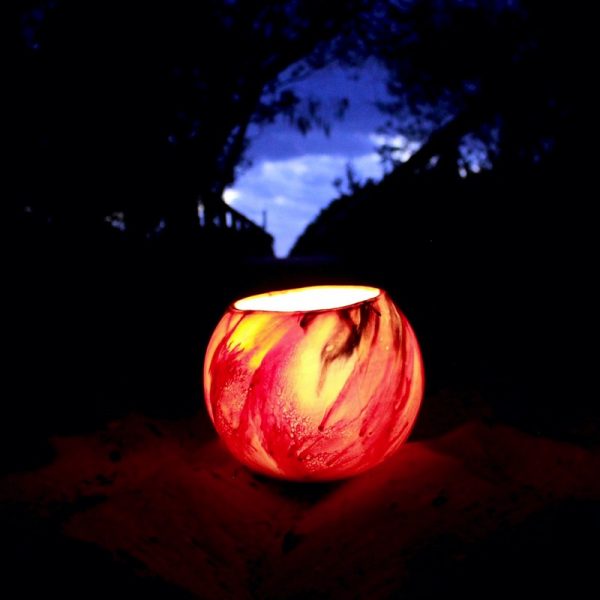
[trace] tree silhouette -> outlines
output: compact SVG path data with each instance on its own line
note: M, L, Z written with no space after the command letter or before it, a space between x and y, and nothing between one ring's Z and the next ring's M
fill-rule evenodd
M56 219L71 220L80 224L97 222L113 211L123 211L129 230L145 233L163 218L169 230L180 235L193 230L197 222L197 202L201 197L209 223L225 186L231 183L246 150L248 126L284 115L303 130L319 122L316 102L302 103L287 83L289 78L324 63L323 45L347 29L355 15L370 3L350 0L319 3L304 0L253 2L228 1L139 3L42 1L4 8L7 36L14 61L5 83L12 93L11 112L6 116L11 129L7 142L20 186L18 205L41 204Z
M237 168L243 162L249 126L283 116L302 130L321 124L317 101L302 102L288 83L333 59L352 65L376 56L389 70L389 89L396 100L382 107L390 117L390 130L427 142L401 170L418 171L429 167L432 160L468 169L473 162L463 156L468 145L479 144L482 155L476 163L510 171L553 154L556 160L574 160L566 149L576 145L589 117L580 107L586 73L587 36L581 30L584 12L569 11L534 0L427 0L417 1L337 0L321 4L308 0L249 2L223 0L189 3L179 0L148 5L93 1L82 3L59 0L23 0L3 7L3 38L11 57L4 75L10 109L5 110L5 153L9 158L9 183L16 212L31 207L56 221L70 221L88 230L114 212L122 213L130 233L146 234L162 222L175 236L186 236L197 226L197 200L203 201L208 226L219 209L222 190L234 180Z
M380 19L371 23L371 50L389 69L389 92L396 99L381 106L390 115L389 130L428 142L411 160L411 169L423 168L433 156L454 153L454 160L468 169L470 162L461 157L460 150L468 136L482 141L486 165L509 169L521 168L524 163L538 162L553 152L574 142L589 121L589 114L584 105L586 94L582 88L589 79L589 39L584 24L586 11L579 5L568 9L535 0L468 2L456 0L426 0L413 3L390 3Z
M489 213L496 213L497 231L489 240L518 233L517 240L564 243L568 233L580 244L582 236L575 232L584 228L581 210L573 210L591 173L589 153L584 152L595 111L590 104L590 37L585 24L585 10L568 10L532 0L472 2L456 0L425 0L421 2L381 3L373 18L359 27L364 53L377 57L388 69L391 100L380 106L389 116L386 132L388 140L401 133L404 139L419 139L423 145L404 163L398 161L378 193L365 192L352 200L343 197L324 212L296 247L295 253L320 251L314 243L319 237L330 252L337 253L335 239L340 253L351 252L358 232L353 227L365 230L370 218L363 213L382 210L372 197L399 198L398 207L422 225L412 227L411 236L421 230L424 241L441 228L462 230L463 211L441 206L457 193L456 178L486 174L479 183L460 188L460 195L490 189L478 203ZM569 200L569 210L553 209L546 200L552 194ZM328 231L327 220L346 222L346 231ZM381 149L384 160L394 158L394 146L389 143ZM403 190L411 189L420 200L414 202ZM429 198L418 193L419 188L428 190ZM373 217L373 227L386 227Z

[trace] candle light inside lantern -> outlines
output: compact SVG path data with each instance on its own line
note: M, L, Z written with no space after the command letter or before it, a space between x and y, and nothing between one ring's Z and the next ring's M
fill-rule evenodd
M204 371L205 398L209 414L219 434L233 455L253 470L275 477L296 480L334 480L355 475L379 464L398 449L413 427L422 398L424 382L422 359L415 335L408 321L383 290L362 286L315 286L251 296L233 303L217 325L207 348Z

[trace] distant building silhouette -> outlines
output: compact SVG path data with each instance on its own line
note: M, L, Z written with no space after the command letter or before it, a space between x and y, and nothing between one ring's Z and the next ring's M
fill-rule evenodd
M214 244L215 248L228 247L229 252L238 252L242 255L259 256L273 256L273 238L266 230L255 223L220 199L217 202L212 202L210 208L200 201L198 207L198 213L201 237L207 238Z

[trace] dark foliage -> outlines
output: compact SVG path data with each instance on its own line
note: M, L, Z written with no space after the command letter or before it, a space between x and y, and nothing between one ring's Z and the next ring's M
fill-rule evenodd
M364 2L348 0L320 4L304 1L233 2L229 1L134 3L47 1L16 3L3 8L3 24L12 59L3 85L9 92L9 108L4 113L8 134L3 141L10 160L11 208L18 213L27 208L42 217L87 228L99 227L105 216L122 212L129 234L152 232L162 219L172 234L181 236L197 225L197 205L199 197L209 212L217 210L224 187L233 181L235 170L244 156L248 124L269 121L281 113L303 130L318 122L318 102L302 103L281 77L288 67L306 59L290 76L324 61L319 47L341 33Z
M390 34L381 54L393 72L392 87L398 101L385 107L396 119L397 132L424 135L424 144L407 162L401 163L377 186L371 183L332 202L305 231L291 253L297 256L325 255L341 257L369 277L394 290L413 316L423 339L433 381L476 379L507 415L538 430L562 426L599 408L589 397L592 363L579 348L587 342L591 324L590 277L597 243L588 198L594 183L588 144L595 115L588 91L590 79L589 48L591 44L582 12L537 2L503 3L418 2L399 19L407 33L401 37ZM484 150L476 159L468 156L478 139Z

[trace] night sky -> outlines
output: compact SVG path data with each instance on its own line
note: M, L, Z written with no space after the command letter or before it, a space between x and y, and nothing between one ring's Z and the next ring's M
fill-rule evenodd
M326 117L331 115L335 101L347 96L351 104L342 121L331 118L331 131L328 136L321 130L312 130L305 135L280 121L255 130L247 156L252 162L250 167L242 171L235 185L226 191L225 198L227 202L259 224L263 224L263 211L267 212L267 229L274 237L274 250L277 257L286 257L297 238L318 213L338 194L332 182L337 178L345 179L346 166L349 162L361 182L369 178L379 181L384 172L376 147L382 136L378 131L385 121L385 117L376 106L376 102L387 99L384 70L371 60L360 70L352 70L333 64L317 72L297 85L299 94L318 94Z

